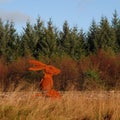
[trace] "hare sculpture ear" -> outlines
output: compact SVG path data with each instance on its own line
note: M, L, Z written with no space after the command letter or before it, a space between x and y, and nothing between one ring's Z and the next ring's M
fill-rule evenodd
M32 66L28 69L30 70L35 71L37 71L45 69L46 65L43 63L39 61L35 60L29 60L29 62Z
M57 68L51 65L47 65L45 71L47 73L49 73L53 75L56 75L60 73L60 70Z

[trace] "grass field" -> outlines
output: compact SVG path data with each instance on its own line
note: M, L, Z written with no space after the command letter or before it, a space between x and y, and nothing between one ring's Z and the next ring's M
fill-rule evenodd
M80 92L70 91L72 92L68 92L62 93L62 98L60 99L53 99L41 97L35 97L37 98L32 97L34 94L34 92L24 92L0 93L0 120L120 120L120 92L115 92L113 91L109 92L101 91L97 92L91 91Z

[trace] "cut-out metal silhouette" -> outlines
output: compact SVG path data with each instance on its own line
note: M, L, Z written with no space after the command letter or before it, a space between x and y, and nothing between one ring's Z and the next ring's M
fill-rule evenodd
M42 92L43 94L42 95L46 97L57 98L61 97L60 93L57 91L53 89L53 75L56 75L60 73L60 70L57 68L51 65L47 65L39 61L35 60L30 60L29 63L33 66L28 69L34 71L44 70L44 74L45 72L43 79L41 81L41 86ZM36 94L36 96L40 96L41 94Z

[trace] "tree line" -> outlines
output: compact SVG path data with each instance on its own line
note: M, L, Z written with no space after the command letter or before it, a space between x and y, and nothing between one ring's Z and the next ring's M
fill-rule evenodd
M54 66L58 67L61 71L60 75L54 77L55 81L54 82L56 89L61 90L68 90L72 89L81 90L106 89L120 89L120 19L118 15L115 9L111 22L109 22L106 16L102 16L98 24L95 20L92 20L91 24L87 32L82 29L80 29L76 26L70 28L68 22L66 21L63 23L62 30L58 30L58 28L54 26L50 18L46 26L43 20L39 17L38 17L35 24L31 24L30 22L26 22L26 26L23 29L23 31L20 35L14 27L14 23L9 21L5 21L3 22L0 18L0 88L3 92L13 85L13 90L17 87L20 82L36 84L39 89L39 83L44 73L41 71L36 72L32 72L28 71L29 65L29 58L33 58L41 61L47 64L56 65ZM29 85L25 85L26 88Z
M106 51L111 51L116 54L120 52L120 17L119 19L116 9L113 14L113 16L111 22L109 22L106 16L102 16L100 22L98 23L94 20L93 19L89 28L88 32L84 33L83 29L79 29L76 25L72 28L70 28L68 22L66 21L63 23L62 30L58 30L58 28L54 26L52 21L50 18L48 22L47 21L47 26L44 25L44 21L42 21L40 17L38 17L35 24L33 26L30 22L26 22L26 26L23 28L23 32L20 34L17 33L17 31L14 26L14 23L9 21L3 22L1 18L0 21L0 56L4 57L8 62L13 61L20 57L29 56L31 56L39 60L41 56L46 56L44 57L50 58L58 56L60 57L65 56L69 56L74 59L78 60L83 56L87 56L91 54L92 53L96 53L97 50L102 49Z

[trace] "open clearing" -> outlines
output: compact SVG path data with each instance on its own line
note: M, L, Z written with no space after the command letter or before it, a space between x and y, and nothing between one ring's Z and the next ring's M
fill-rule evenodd
M93 91L77 92L75 91L72 91L68 92L61 92L62 94L62 98L60 99L53 99L41 97L33 97L36 92L12 92L0 93L0 120L120 120L120 92L118 91L109 91L111 92L101 91L97 92Z

